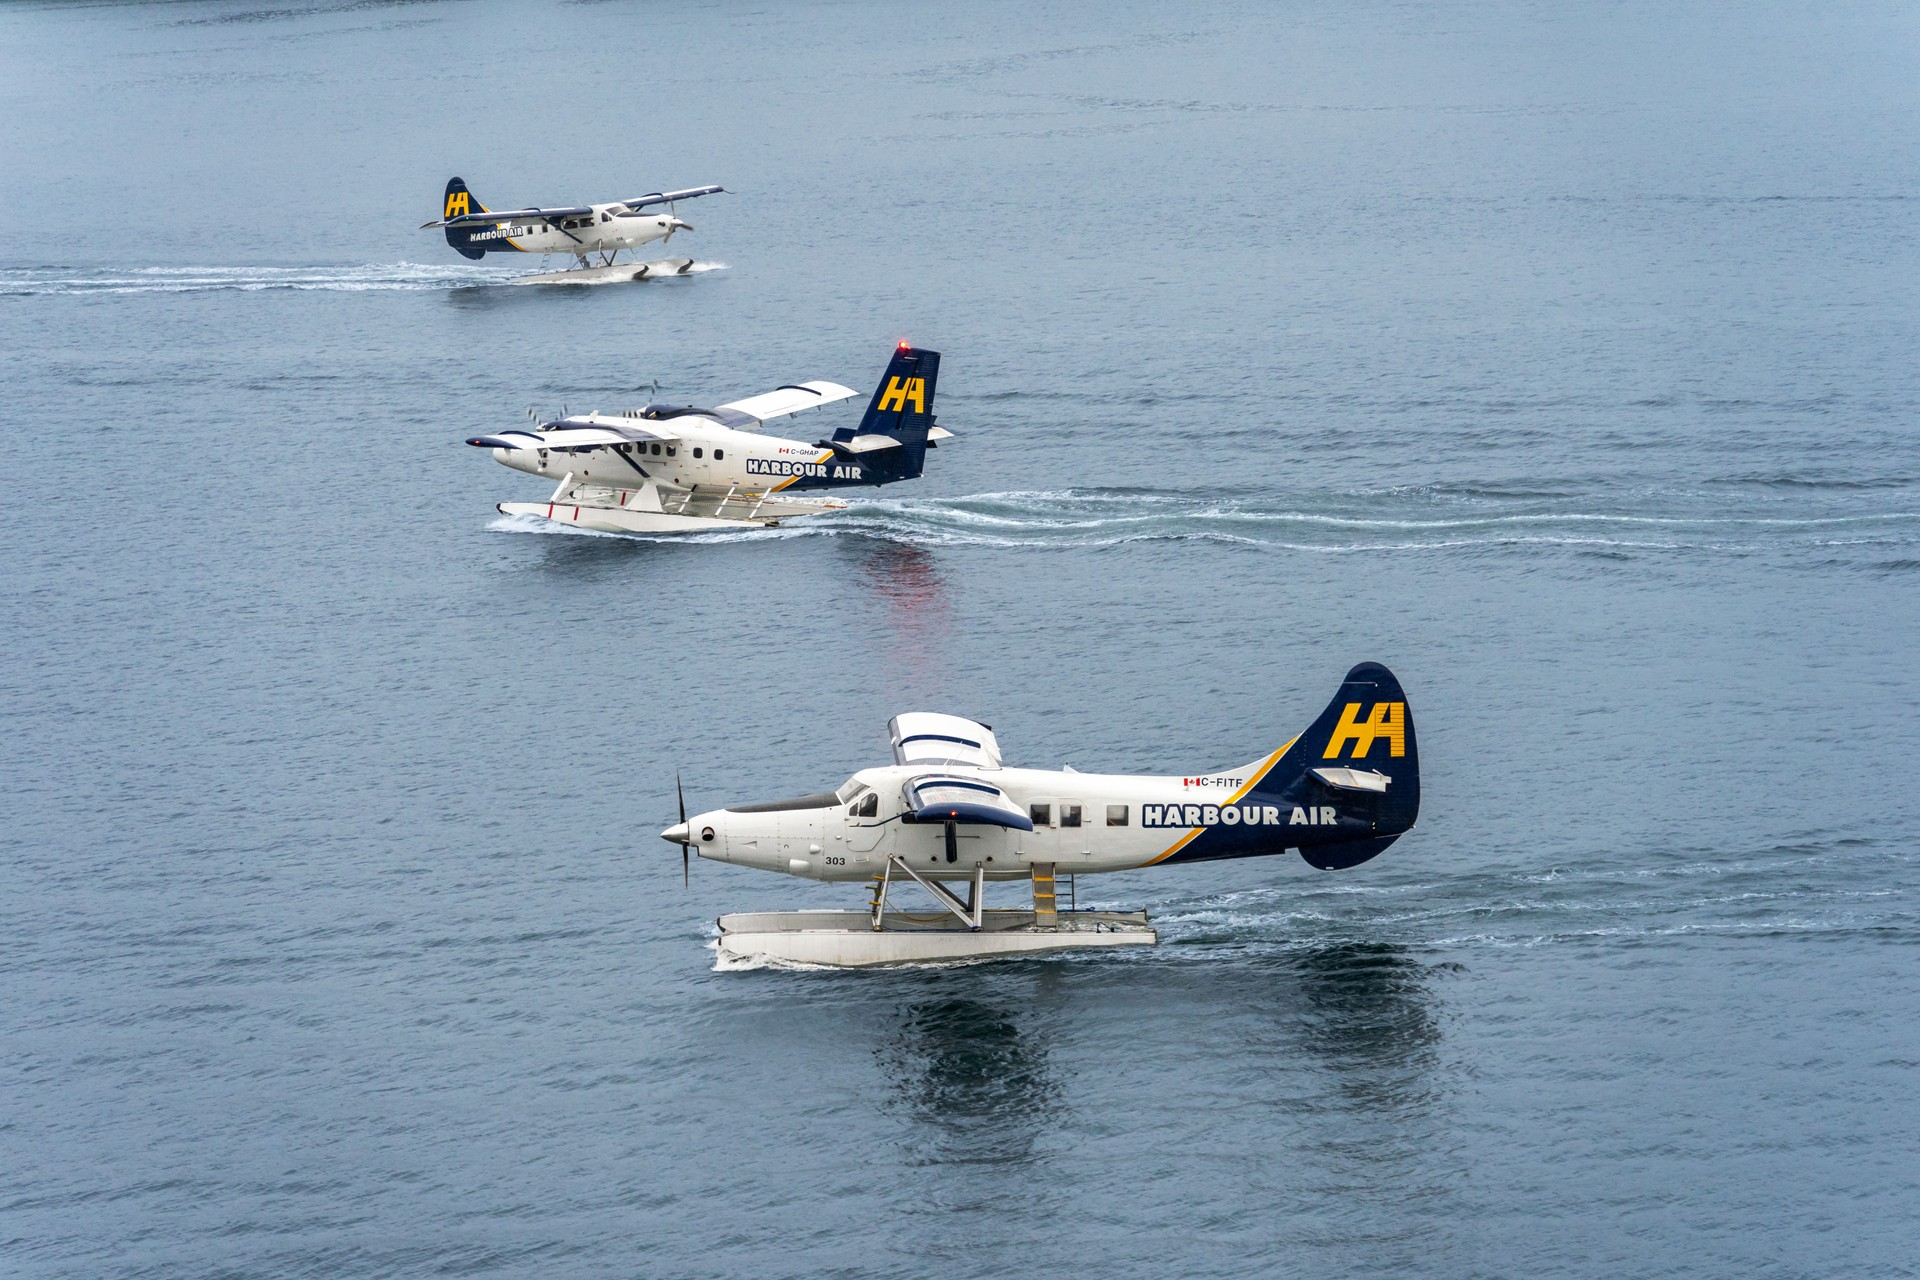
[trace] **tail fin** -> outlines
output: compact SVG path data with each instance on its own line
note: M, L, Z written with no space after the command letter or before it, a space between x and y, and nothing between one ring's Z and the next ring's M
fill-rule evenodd
M487 212L486 207L478 202L460 177L452 177L447 184L443 201L442 221L466 214ZM472 224L446 226L445 233L448 243L465 257L477 260L483 258L488 250L486 244L473 244L473 235L481 228Z
M933 409L940 353L916 348L902 341L895 350L858 428L839 428L832 441L845 446L864 436L883 436L899 442L900 446L859 450L861 464L869 476L883 482L916 478L922 474L929 435L935 424Z
M1279 854L1293 847L1316 869L1344 869L1376 857L1416 823L1419 805L1418 753L1412 720L1400 682L1383 665L1362 662L1348 673L1336 696L1308 730L1273 754L1232 773L1232 779L1183 779L1183 786L1235 786L1233 797L1225 802L1141 806L1141 826L1188 829L1157 862L1183 862Z
M1304 860L1320 870L1353 867L1379 854L1416 823L1420 799L1417 742L1409 705L1399 681L1384 665L1368 662L1352 667L1336 695L1311 727L1293 742L1256 789L1262 792L1277 792L1288 804L1311 811L1313 819L1288 831L1288 844L1296 844ZM1322 814L1333 821L1317 822Z

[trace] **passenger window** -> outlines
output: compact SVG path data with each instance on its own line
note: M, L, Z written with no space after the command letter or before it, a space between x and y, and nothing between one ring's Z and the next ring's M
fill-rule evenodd
M1128 805L1107 805L1107 826L1112 827L1123 827L1128 825Z
M1079 828L1082 824L1082 806L1077 804L1061 804L1060 809L1060 826L1064 828Z
M651 446L651 452L653 456L660 456L662 452L662 446L658 443L653 443Z
M1030 819L1036 827L1051 826L1051 806L1047 804L1031 804L1029 813Z
M715 461L723 460L724 454L722 449L715 448L713 456Z
M877 805L878 797L876 793L867 796L860 806L860 816L872 818L877 815Z
M692 452L694 458L698 459L703 456L703 450L699 447L695 447Z
M666 456L671 457L676 456L676 448L671 445L666 446Z

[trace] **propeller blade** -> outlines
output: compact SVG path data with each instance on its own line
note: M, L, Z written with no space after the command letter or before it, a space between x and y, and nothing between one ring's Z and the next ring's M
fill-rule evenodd
M683 889L690 886L690 850L691 836L689 832L689 838L682 843L683 865ZM686 823L686 813L683 788L679 772L676 770L676 788L680 823L684 827Z

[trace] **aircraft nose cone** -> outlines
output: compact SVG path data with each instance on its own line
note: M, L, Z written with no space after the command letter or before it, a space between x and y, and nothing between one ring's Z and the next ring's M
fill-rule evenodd
M672 843L687 845L690 841L689 826L683 822L664 830L661 834L662 839Z

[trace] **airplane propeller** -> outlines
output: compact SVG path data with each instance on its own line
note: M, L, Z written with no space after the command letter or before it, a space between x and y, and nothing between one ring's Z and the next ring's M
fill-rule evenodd
M676 770L676 789L679 813L679 822L684 834L681 843L683 859L683 889L690 886L690 855L691 833L685 831L687 820L683 788L680 775Z

